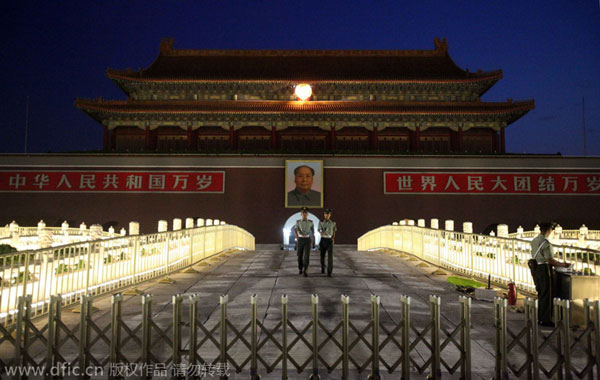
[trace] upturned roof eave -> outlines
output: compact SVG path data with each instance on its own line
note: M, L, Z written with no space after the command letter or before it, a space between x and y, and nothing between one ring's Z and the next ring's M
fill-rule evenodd
M352 102L344 102L347 106L337 110L327 109L314 109L290 108L286 109L266 108L270 102L275 106L295 105L296 102L275 101L265 102L258 102L263 108L253 108L233 109L225 107L218 109L201 109L204 103L190 102L175 104L170 108L154 108L128 101L111 101L76 99L76 106L85 111L92 111L119 114L244 114L263 114L267 115L280 114L307 114L324 115L328 114L335 115L343 114L362 115L407 115L446 114L450 115L463 114L506 114L523 111L527 112L533 109L535 105L533 100L527 101L495 103L488 102L453 103L440 103L436 104L420 103L407 103L391 102L379 103L391 107L395 106L402 109L358 109L362 106L378 106L365 102L357 102L355 109L352 109ZM197 109L191 108L184 109L181 105L198 105ZM226 101L227 105L235 105L236 101ZM431 107L435 107L424 110L418 107ZM444 107L451 107L455 109L441 109ZM302 107L303 103L298 103L297 107ZM160 103L165 106L171 103ZM439 110L434 109L438 106Z

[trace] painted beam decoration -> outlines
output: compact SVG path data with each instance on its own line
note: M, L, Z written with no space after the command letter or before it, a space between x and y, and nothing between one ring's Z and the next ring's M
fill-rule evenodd
M22 171L0 171L0 192L73 192L98 193L225 193L225 171L115 171L111 170L89 171L24 170Z
M499 195L503 194L512 195L532 194L539 195L600 195L600 172L590 173L499 172L384 172L384 194L488 194Z

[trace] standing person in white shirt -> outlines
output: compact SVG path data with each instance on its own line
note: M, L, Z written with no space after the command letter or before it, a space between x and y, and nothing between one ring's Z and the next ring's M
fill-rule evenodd
M307 271L309 264L311 245L312 247L312 238L314 235L314 224L308 217L308 208L304 207L301 210L302 219L297 221L294 230L297 241L297 251L299 274L303 274L305 278L308 277Z
M321 273L325 273L325 268L327 268L327 276L331 278L333 267L333 250L335 235L337 228L336 223L330 219L332 213L331 209L324 209L324 220L319 222L318 230L321 235L321 239L319 245L320 249L321 269ZM327 265L325 265L325 256L327 253Z
M552 245L548 239L553 230L554 226L552 223L540 223L540 234L531 241L531 257L537 261L537 266L532 274L538 295L538 324L545 327L550 327L554 326L552 322L552 289L553 279L552 266L561 267L569 267L570 264L557 261L554 257L554 251Z

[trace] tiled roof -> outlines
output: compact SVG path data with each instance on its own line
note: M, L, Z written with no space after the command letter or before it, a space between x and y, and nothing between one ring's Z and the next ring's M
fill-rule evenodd
M156 59L148 68L138 71L108 70L108 76L114 79L145 81L304 81L312 82L323 81L469 81L485 79L498 79L502 76L501 71L471 73L458 67L450 58L446 41L435 39L435 50L254 50L176 50L172 48L173 42L170 38L162 41L160 52Z
M505 114L513 112L528 111L534 108L534 101L504 102L411 102L389 101L243 101L115 101L76 99L76 106L86 111L100 111L111 113L139 114L144 113L174 113L197 114L233 113L262 114L284 113L345 114Z

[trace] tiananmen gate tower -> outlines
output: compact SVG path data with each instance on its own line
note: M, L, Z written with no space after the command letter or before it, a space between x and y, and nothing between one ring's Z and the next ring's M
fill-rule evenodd
M126 93L127 101L77 99L76 105L104 126L104 150L108 152L189 152L212 153L234 152L255 153L430 153L505 153L504 129L534 107L534 101L484 102L480 97L502 78L502 71L472 72L459 68L450 58L446 40L435 39L434 50L390 50L386 51L324 50L174 50L172 39L163 39L157 59L147 68L139 71L108 70L107 76ZM304 83L312 87L310 100L298 102L294 87Z

